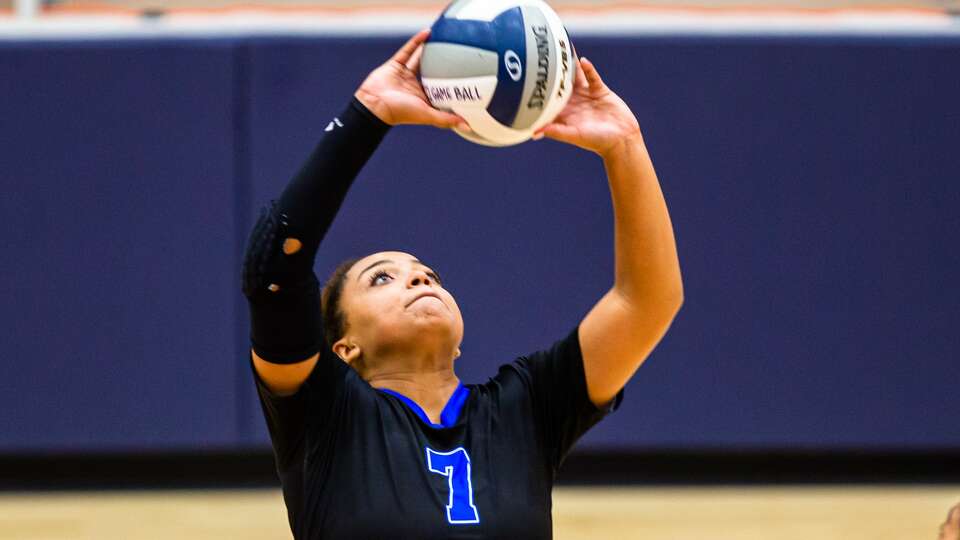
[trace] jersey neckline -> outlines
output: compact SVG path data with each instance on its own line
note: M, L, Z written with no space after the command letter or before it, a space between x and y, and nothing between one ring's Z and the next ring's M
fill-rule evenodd
M399 399L426 424L434 428L446 428L453 427L456 423L460 415L460 413L470 393L470 389L460 382L442 410L440 416L440 424L434 424L420 406L414 401L408 397L398 392L384 388L377 388L378 391L391 395Z

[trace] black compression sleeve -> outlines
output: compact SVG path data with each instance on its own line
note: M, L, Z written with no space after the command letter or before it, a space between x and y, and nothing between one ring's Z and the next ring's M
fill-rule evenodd
M328 131L299 172L285 189L279 201L279 210L288 216L289 232L303 243L304 264L309 264L311 269L317 248L339 209L353 180L376 149L390 128L354 97L344 112L327 126Z
M381 121L354 98L341 115L331 121L324 136L298 173L285 188L280 198L264 209L251 235L244 258L243 277L243 291L248 300L251 316L251 339L254 350L263 358L276 363L293 363L305 360L320 350L323 344L319 299L319 285L312 269L317 249L341 205L352 182L389 130L389 126ZM284 241L289 238L298 240L302 245L299 251L288 255L283 252Z

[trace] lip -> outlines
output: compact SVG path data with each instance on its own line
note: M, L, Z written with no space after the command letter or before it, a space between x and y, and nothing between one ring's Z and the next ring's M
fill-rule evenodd
M418 300L425 297L432 297L436 298L442 302L443 302L439 295L433 292L423 292L414 297L411 301L407 303L405 307L408 307Z

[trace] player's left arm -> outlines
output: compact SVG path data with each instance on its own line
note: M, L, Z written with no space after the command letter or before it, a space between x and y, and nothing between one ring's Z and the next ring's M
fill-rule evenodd
M615 273L613 286L588 313L579 326L579 336L589 399L598 406L608 404L632 376L667 331L683 300L683 289L673 230L666 204L636 118L627 105L605 85L593 64L584 58L580 61L574 93L568 104L555 121L539 130L544 136L592 151L601 156L607 173L614 209Z

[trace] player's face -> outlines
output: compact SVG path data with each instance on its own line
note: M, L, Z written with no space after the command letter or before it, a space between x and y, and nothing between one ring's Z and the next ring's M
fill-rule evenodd
M373 254L358 261L347 273L340 304L347 322L347 334L357 341L366 356L427 347L455 351L463 338L463 320L458 306L452 295L443 287L436 272L408 253L388 251Z

